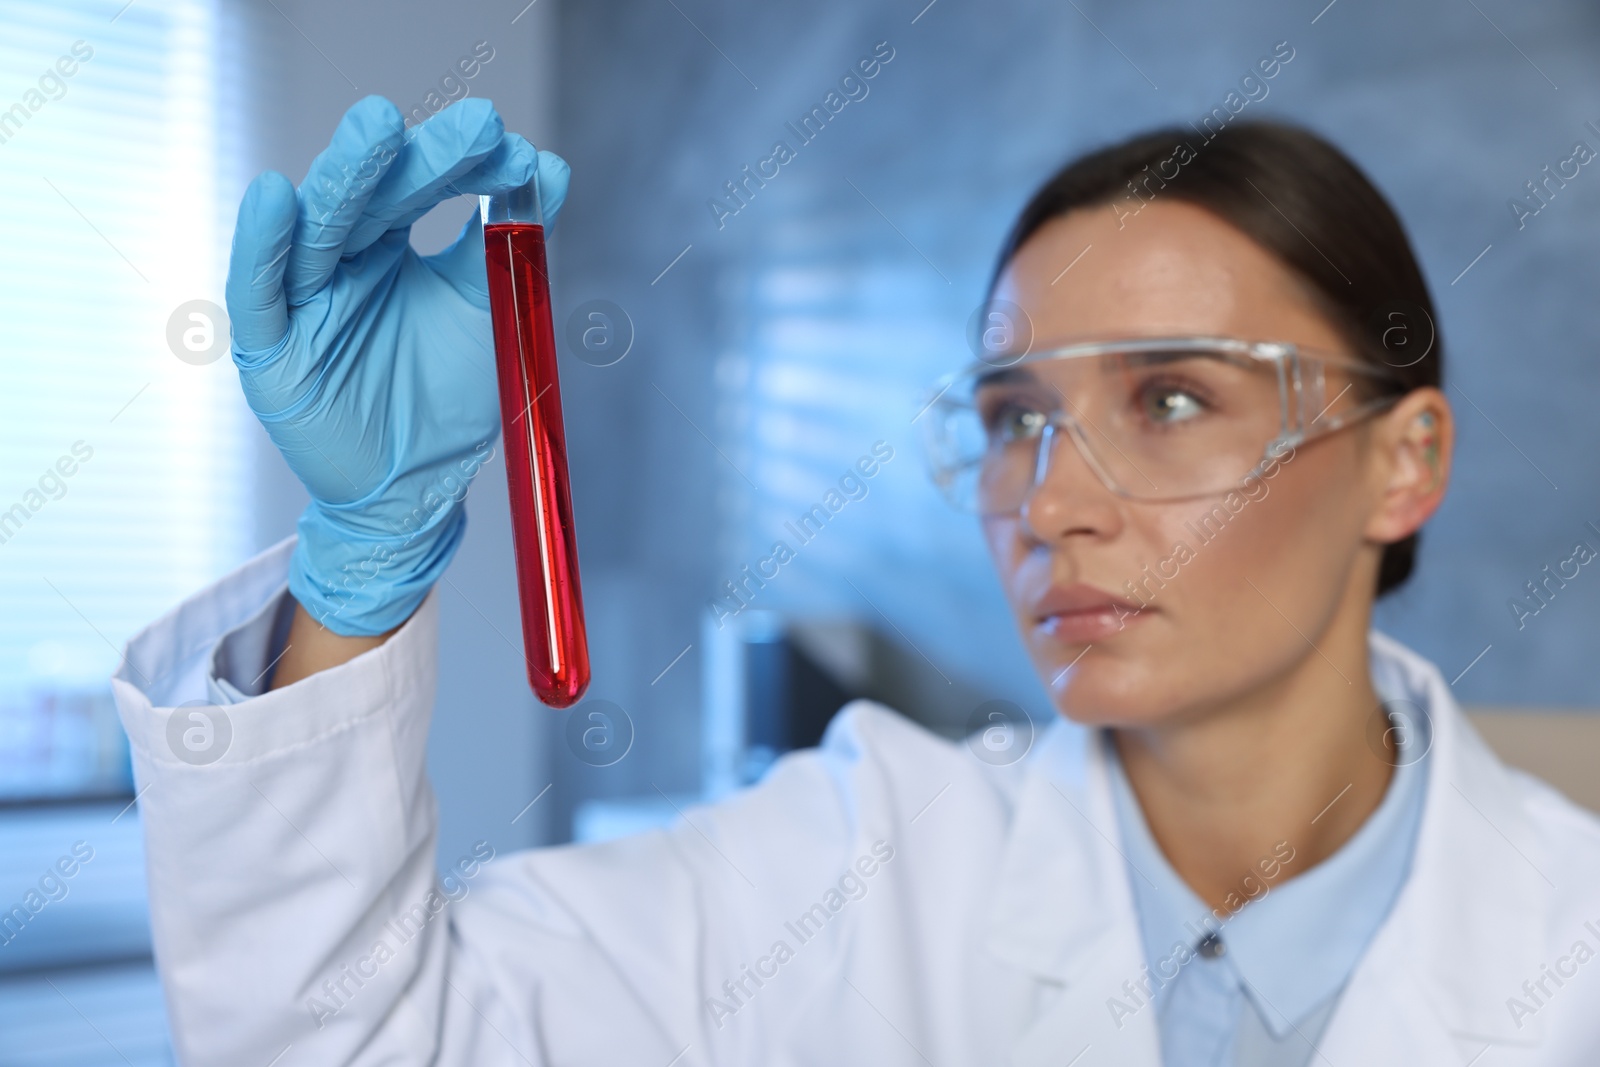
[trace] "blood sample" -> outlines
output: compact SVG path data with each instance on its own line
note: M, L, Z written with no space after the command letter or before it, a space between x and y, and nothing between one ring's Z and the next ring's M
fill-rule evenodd
M543 221L536 179L510 193L480 197L516 560L517 582L528 678L535 695L546 704L561 709L576 703L589 685L590 667L581 595L546 262Z

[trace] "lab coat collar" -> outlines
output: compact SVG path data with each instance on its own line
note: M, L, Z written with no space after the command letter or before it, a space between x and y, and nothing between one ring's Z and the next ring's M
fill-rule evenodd
M1155 1008L1139 988L1146 967L1131 892L1127 883L1105 763L1089 730L1059 719L1044 730L1025 770L1010 835L1003 850L987 944L994 957L1031 975L1042 984L1036 1002L1040 1010L1019 1037L1013 1050L1012 1067L1044 1067L1083 1058L1080 1067L1112 1063L1122 1067L1160 1067Z
M1520 980L1539 976L1540 958L1550 941L1546 925L1557 910L1557 890L1544 872L1555 869L1509 773L1464 716L1436 667L1394 640L1374 632L1371 638L1375 661L1393 671L1431 722L1433 744L1426 758L1432 761L1411 875L1361 969L1409 968L1420 991L1445 1027L1460 1039L1519 1045L1536 1045L1544 1035L1544 1015L1526 1016L1519 1027L1507 1009L1507 997L1520 994Z
M1060 718L1044 729L1029 762L1000 868L997 905L987 939L991 950L1011 963L1053 982L1066 983L1078 977L1102 942L1108 939L1117 923L1134 919L1133 902L1122 872L1119 838L1104 761L1090 731Z
M1382 694L1403 693L1431 723L1430 771L1411 874L1342 997L1325 1039L1343 1047L1384 1050L1379 1038L1407 1031L1418 1049L1447 1050L1457 1040L1530 1045L1543 1039L1543 1019L1533 1014L1516 1026L1505 1000L1519 991L1508 975L1536 977L1556 892L1540 868L1549 866L1511 777L1463 716L1436 667L1391 638L1372 633L1373 677ZM1125 979L1140 979L1145 962L1103 752L1085 727L1059 719L1045 729L1027 763L1010 834L1002 856L987 946L995 956L1065 990L1058 1006L1045 1014L1022 1043L1045 1049L1044 1035L1070 1033L1073 1025L1101 1031L1108 1016L1107 998L1120 994ZM1154 1011L1141 1008L1117 1030L1133 1029L1154 1050Z

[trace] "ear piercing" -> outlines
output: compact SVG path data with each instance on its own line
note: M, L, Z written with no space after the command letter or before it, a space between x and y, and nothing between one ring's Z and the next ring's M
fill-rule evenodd
M1419 417L1419 422L1425 433L1421 443L1424 452L1425 460L1432 469L1437 473L1439 456L1438 438L1435 433L1435 416L1430 412L1423 412Z

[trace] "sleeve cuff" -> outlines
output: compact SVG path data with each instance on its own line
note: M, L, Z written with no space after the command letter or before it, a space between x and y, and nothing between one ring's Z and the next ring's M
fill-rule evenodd
M218 706L223 696L235 731L225 761L248 760L336 732L400 700L408 726L424 733L436 676L437 596L430 594L410 619L383 645L283 689L267 691L269 667L283 645L274 638L281 619L291 617L293 601L286 593L288 562L295 541L291 538L268 550L158 619L129 642L112 686L134 751L158 763L191 762L175 752L166 733L173 710L193 705Z
M232 704L261 695L270 684L273 668L286 650L288 632L293 619L295 603L285 586L244 623L226 632L216 644L212 652L207 680L209 700L220 705Z
M288 563L295 542L292 536L269 548L211 586L191 596L129 640L114 680L135 688L153 705L169 707L208 699L213 654L221 638L253 621L286 588Z

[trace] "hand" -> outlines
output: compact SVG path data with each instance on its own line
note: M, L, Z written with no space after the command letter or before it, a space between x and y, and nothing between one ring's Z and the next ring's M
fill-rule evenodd
M410 226L436 204L458 195L504 192L538 177L547 226L565 198L569 169L561 159L506 131L491 103L475 97L460 101L408 130L393 103L373 95L351 106L297 191L281 173L264 172L250 185L240 207L226 291L235 360L248 403L312 498L301 518L290 570L289 591L314 619L339 635L378 635L394 629L415 610L452 558L464 531L463 497L473 476L489 456L500 425L481 223L475 211L453 246L434 256L419 256L409 245Z

